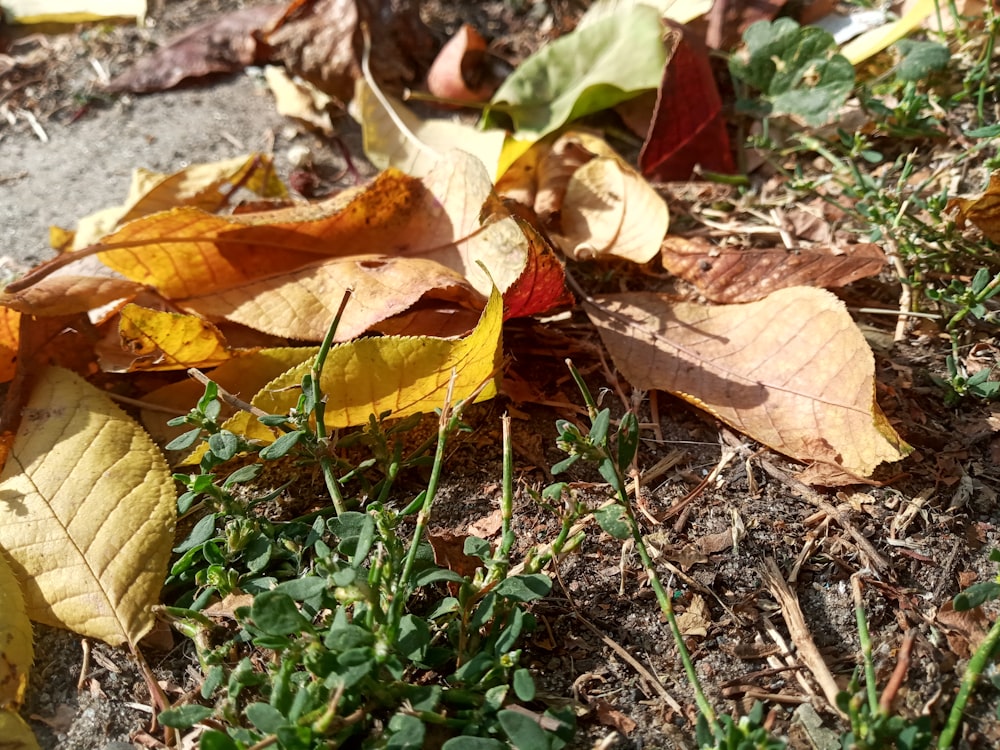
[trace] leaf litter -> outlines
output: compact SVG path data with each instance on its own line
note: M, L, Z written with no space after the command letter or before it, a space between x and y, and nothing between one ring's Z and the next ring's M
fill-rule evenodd
M861 440L861 448L869 440L879 441L877 435L882 439L881 448L877 448L870 452L862 449L861 453L868 453L867 459L871 460L871 453L887 460L894 460L899 458L899 454L905 451L905 445L901 442L880 412L873 399L875 391L874 374L874 367L871 363L870 354L866 344L855 337L852 343L844 349L844 353L840 353L834 357L826 357L822 351L818 353L807 345L799 345L795 351L802 353L806 358L806 366L799 365L791 369L799 369L814 364L818 361L825 365L828 361L835 374L839 373L843 367L845 372L851 372L853 366L858 366L862 373L859 386L850 390L863 395L861 402L848 406L848 411L861 415L862 421L859 427L848 427L847 432L848 436L855 433L863 436ZM790 447L794 441L786 437L786 431L778 425L779 438L775 439L764 437L764 433L753 427L747 427L740 416L727 418L710 402L714 390L710 387L705 391L698 390L705 387L704 378L696 378L697 382L693 388L686 384L676 387L672 387L654 384L647 387L659 387L679 391L682 396L700 404L705 405L728 421L734 421L739 423L746 433L757 438L761 441L792 455L809 460L816 460L817 454L808 453L798 454ZM714 321L716 315L721 328L720 332L709 331L709 339L721 344L723 348L723 355L717 355L710 350L706 352L701 350L704 340L699 340L697 353L693 360L689 359L680 367L690 367L692 361L702 365L706 362L714 364L717 356L735 355L724 348L734 328L740 328L732 322L736 320L743 321L748 320L751 328L760 323L756 315L747 315L745 306L741 306L742 312L735 309L728 313L732 318L725 318L727 312L725 308L708 308L698 305L691 305L691 309L709 317L705 318ZM799 536L805 531L808 535L812 535L820 544L828 545L830 555L844 554L845 549L850 553L850 543L830 531L829 519L820 522L819 533L813 534L813 525L816 521L810 522L809 518L802 518L801 514L793 514L787 516L788 520L784 521L785 528L779 531L775 539L780 543L782 534L792 538ZM726 493L726 485L710 489L704 499L711 502L702 511L703 517L694 518L688 517L685 522L695 524L690 532L695 533L695 528L705 536L713 534L725 534L727 529L732 529L734 536L737 525L736 518L727 517L718 513L719 508L717 504L725 501ZM650 323L656 319L663 320L670 320L673 316L682 320L682 327L695 328L685 316L687 308L677 303L667 303L666 310L661 310L655 315L651 315L644 309L642 314L638 315L624 316L627 322L623 322L621 318L617 319L617 325L624 325L630 327L629 333L634 334L628 338L633 341L649 335L647 331L650 327ZM174 272L178 270L186 271L188 264L183 260L179 261L174 260L174 271L169 270L169 266L165 264L162 270L155 271L150 275L141 277L136 282L153 287L166 301L177 302L191 299L190 295L183 296L185 291L197 287L197 282L189 286L175 288L170 286L173 281ZM212 266L202 266L202 268L209 267L213 269L213 275L216 269L233 270L233 264L225 265L225 252L218 253L218 246L210 248L214 240L206 244L202 243L203 236L199 234L205 226L215 226L209 220L204 224L198 224L202 219L192 221L194 228L191 232L196 236L192 237L184 236L170 239L170 243L183 246L185 242L190 242L197 246L190 257L194 260L192 267L198 273L199 262L203 261L207 253L217 253L221 258L220 265ZM876 489L865 495L858 506L857 514L863 519L873 519L869 522L877 524L887 520L887 516L879 509L887 505L891 509L892 502L898 502L898 498L894 499L891 492L880 492ZM645 298L634 292L629 292L621 295L621 300L606 295L593 297L594 303L584 298L588 305L588 311L593 317L595 306L599 315L606 315L610 313L619 313L621 309L628 309L620 306L632 304L645 304ZM746 482L748 496L750 500L744 510L757 509L753 501L755 496L769 498L760 507L773 513L774 508L773 503L778 503L773 486L765 490L762 496L758 485L760 478L754 476L753 468L744 471L741 477L738 473L726 481L733 482ZM590 575L587 570L607 571L616 569L616 565L613 561L603 559L609 549L605 547L598 546L576 560L572 560L567 563L569 572L575 569L584 571L582 575ZM819 453L819 460L832 463L837 466L846 468L848 472L865 478L875 466L865 463L858 463L851 458L845 456L845 451L833 446L831 451L824 445ZM526 269L534 265L545 265L538 260L549 256L545 253L522 250L520 263L516 261L509 263L509 269L506 275L500 274L508 289L516 287L518 279L524 275ZM769 402L774 393L789 393L795 396L804 395L814 403L810 413L819 420L814 404L832 401L834 406L842 406L837 398L828 399L828 394L823 390L824 384L819 382L819 391L799 393L806 390L798 387L790 387L782 381L774 390L767 393L767 399L756 399L762 402ZM120 258L114 258L112 254L118 252L118 249L113 248L108 250L103 250L103 259L111 258L112 264L118 264L117 271L128 277L134 276L140 272L143 263L136 262L140 255L131 248L120 248L126 252L120 253ZM582 591L577 601L578 607L581 603L592 612L595 617L604 617L605 621L616 618L607 602L618 600L609 588L607 598L593 597L593 591ZM492 274L485 274L477 275L467 259L475 254L464 257L459 253L461 259L456 262L461 270L456 272L463 276L473 276L468 281L475 291L480 294L479 305L483 305L486 295L485 280L497 282L491 278ZM552 301L550 308L540 304L532 313L540 313L549 311L558 304L564 304L568 298L561 288L561 276L558 276L559 281L557 285L550 281L553 277L551 271L542 274L543 282L539 287L549 289L549 297ZM717 567L715 574L703 576L709 587L723 580L732 581L738 578L732 567L740 558L735 554L720 560L715 560ZM745 364L754 374L758 378L752 381L755 388L766 388L774 383L767 377L758 377L756 371L761 367L771 364L771 360L777 359L780 361L785 359L786 351L780 347L778 341L780 356L770 356L760 355L756 362L752 356L746 357ZM700 596L691 596L689 600L680 605L689 616L688 620L705 624L706 629L712 625L712 621L705 618L705 600ZM613 345L608 344L615 366L619 369L625 380L629 381L633 386L643 387L642 376L638 376L630 369L633 365L628 352L615 358ZM651 513L656 514L658 507L659 512L670 512L670 495L674 494L675 488L664 491L660 488L660 496L654 495L647 497ZM249 265L254 276L271 279L276 276L281 277L280 264L285 259L279 259L279 271L275 271L274 267L268 264L265 252L260 252L260 266ZM706 437L710 437L712 429L703 424L679 416L682 425L688 428L687 437L696 436L700 434ZM624 629L616 633L623 640L636 647L641 644L630 643L627 633L629 625L636 627L636 613L622 611L623 617L620 622ZM135 243L151 242L158 230L150 230L149 235L145 236L140 233L135 235L127 233L117 236L116 241L123 243ZM795 313L801 313L804 309L805 314L801 315L805 322L813 320L806 294L805 298L797 296L788 296L794 301L793 306ZM220 290L243 287L249 279L239 271L236 276L224 277L221 286L215 288ZM287 261L290 267L287 273L295 273L297 269L309 267L308 257L304 254L297 257L293 256ZM684 352L695 347L682 337L678 340L670 339L671 343L665 348L669 351L673 349L675 356L677 351ZM480 234L482 226L491 226L490 222L484 222L479 228L473 227L468 235L459 234L460 242L455 244L473 244L472 240ZM661 347L657 347L654 357L640 358L642 366L656 370L663 369L656 366L657 358L662 356ZM256 348L262 352L267 350L260 348L275 342L269 339L261 338L259 347L249 347L232 361L237 362L241 356L254 356L252 352ZM61 309L53 313L49 310L50 314L57 315L64 315L90 308L80 307L88 302L85 291L77 305L80 309ZM234 221L228 220L230 227L234 224L251 227L270 226L267 221L258 224L254 219L245 222L238 218ZM834 631L827 635L827 640L834 643L846 633L851 633L850 629L844 626L842 631L835 626ZM776 313L770 313L772 320L797 318L795 314L787 314L789 307L783 307ZM477 214L476 201L468 201L472 208L466 206L458 214L464 217L469 217ZM531 529L532 520L544 527L545 522L539 518L532 519L529 511L529 517L518 521L524 525L526 531ZM717 654L706 652L701 655L704 664L710 668L712 664L717 662ZM290 220L286 222L289 228L301 222L302 219L293 208L288 215ZM664 425L659 420L660 415L655 411L655 407L651 407L654 411L644 416L657 423L660 430L664 429ZM768 549L766 545L761 538L751 542L751 550ZM623 678L623 673L615 674L613 668L609 664L597 669L613 670L605 673L612 677ZM949 456L943 456L939 461L938 466L942 471L947 471ZM55 286L48 294L47 302L51 305L53 300L60 295ZM765 422L771 423L775 422L774 415L766 408L763 412ZM907 594L901 590L891 590L891 593L902 601ZM789 295L802 295L804 291L794 286L788 290ZM559 393L556 397L557 401L563 401L569 408L569 400L565 394ZM675 533L682 534L688 533L684 526L675 524ZM267 312L258 312L255 316L258 320L270 316L270 307ZM830 573L820 568L812 572L821 578ZM549 671L553 678L558 669L558 665L548 664ZM737 342L735 356L739 356L740 352L748 347ZM265 246L277 247L277 240L270 238L265 242ZM39 307L31 307L31 303L19 303L27 305L29 311L38 312L45 308ZM694 587L698 585L703 586L707 585L695 578L688 584ZM475 307L474 297L468 297L466 301L466 307ZM214 276L210 274L205 274L200 277L199 283L203 282L210 278L214 281ZM837 435L837 429L830 433L823 433L821 439L829 442L828 435ZM306 248L304 242L301 248L302 253L314 252L316 248ZM709 609L714 608L715 604L719 604L725 612L725 604L716 600L714 605L710 600ZM964 457L960 456L950 457L955 461L969 460L968 454ZM507 267L502 258L496 268L502 271ZM841 321L845 320L846 314L841 308L839 315L835 316ZM841 602L843 610L850 611L850 602ZM170 230L165 234L168 238L177 231L170 224ZM127 348L134 339L123 337L123 341ZM747 456L747 445L737 442L740 448ZM624 726L628 723L619 718L614 721L619 726ZM20 448L15 441L13 450L15 455L19 455ZM514 322L514 331L532 330L520 327ZM321 216L317 220L321 223L329 217L321 212ZM573 354L575 347L567 346L565 353ZM214 314L209 317L225 319L225 314ZM495 300L492 304L494 309L493 318L498 317L495 311L498 304ZM731 613L737 623L741 621L740 615ZM511 237L510 230L500 233L504 237ZM782 301L782 296L765 298L764 303L773 298ZM177 225L183 234L184 225L183 221ZM736 372L735 368L731 369L726 365L725 372ZM543 430L541 425L532 425L532 429ZM257 299L259 295L255 292L247 296ZM91 298L89 302L99 299L107 301L100 297L96 296ZM847 319L846 327L853 328L853 324ZM576 590L580 592L583 587L577 582ZM184 362L178 361L175 366L180 367L184 366ZM494 348L493 353L494 359L500 348ZM580 635L569 632L572 637L579 639ZM311 338L307 336L301 337L293 335L289 338ZM479 209L487 201L485 199L479 203ZM705 570L698 570L696 565L694 569L699 573L705 573ZM515 216L516 212L507 211L509 216ZM554 293L553 286L559 286L559 291ZM447 254L454 258L449 246ZM900 560L904 561L908 558L904 553ZM164 257L169 257L170 252L163 252ZM692 637L699 637L696 632L691 632ZM582 660L577 670L584 668ZM705 313L706 310L716 310L721 311ZM469 226L467 218L462 225ZM101 288L96 282L92 282L96 288ZM695 329L695 335L704 333ZM795 425L795 429L801 430L801 425ZM918 557L910 557L909 560L918 560ZM742 552L747 553L747 547L744 546ZM808 600L808 592L799 592L804 594ZM22 293L27 290L21 290L13 294ZM834 375L829 382L837 380ZM551 251L551 247L546 246L546 251ZM58 279L58 276L51 276L50 279ZM621 585L626 585L624 576ZM552 613L553 621L558 616ZM476 283L472 284L472 278L476 278ZM760 331L754 331L754 335L759 335ZM515 370L526 365L515 366ZM591 373L591 377L595 376L596 370ZM782 407L779 404L776 408L780 411ZM512 222L508 221L507 225L508 229ZM641 588L636 593L641 596ZM665 225L661 234L666 232ZM188 400L183 406L190 405ZM197 310L197 305L193 305L193 309ZM699 321L697 325L701 326L703 322ZM681 361L685 360L685 356L681 356ZM809 359L809 357L818 357L818 359ZM631 706L631 710L635 711L635 706ZM595 706L600 702L595 699ZM527 236L522 228L521 233ZM821 642L824 636L820 633ZM242 214L234 214L236 218ZM309 290L307 294L316 292ZM525 309L533 307L529 304ZM462 185L467 184L463 179ZM318 338L313 334L312 339ZM608 724L614 723L609 719ZM939 415L934 419L941 419ZM174 239L181 240L175 243ZM685 420L691 423L684 424ZM449 182L450 177L444 181ZM540 238L545 237L539 233ZM649 493L648 486L645 491ZM924 538L923 543L928 543ZM421 276L418 272L415 276ZM231 358L233 352L229 352ZM495 360L487 360L495 363ZM658 647L662 650L662 644ZM824 529L823 523L827 524ZM12 345L16 345L16 340ZM586 693L584 699L586 703ZM768 503L772 504L769 508Z

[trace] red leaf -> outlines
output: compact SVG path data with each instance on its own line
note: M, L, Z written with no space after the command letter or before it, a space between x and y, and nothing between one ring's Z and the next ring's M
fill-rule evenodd
M565 286L565 276L562 264L550 242L536 225L531 210L514 201L503 202L529 240L529 250L525 266L519 277L504 293L504 320L543 313L561 305L572 303L573 299Z
M716 86L707 52L681 28L674 54L666 69L658 96L652 124L639 157L640 170L648 178L662 181L687 180L696 165L713 172L734 173L735 169L728 136L721 112L722 102Z

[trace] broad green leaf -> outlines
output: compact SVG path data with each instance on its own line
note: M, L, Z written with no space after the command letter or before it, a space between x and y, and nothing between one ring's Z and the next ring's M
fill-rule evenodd
M901 39L896 45L900 52L901 58L897 68L897 75L904 80L917 81L928 77L932 72L942 70L947 67L951 56L947 46L935 42L906 39Z
M106 641L112 645L135 644L153 625L152 607L157 601L166 574L174 530L176 499L173 479L164 459L148 435L101 392L71 372L48 367L40 375L29 400L0 481L0 544L9 554L14 572L23 583L27 610L31 619Z
M826 31L813 27L801 27L792 19L782 18L773 22L759 21L751 25L744 34L745 50L730 57L729 65L731 74L761 92L762 115L794 114L810 125L819 126L832 119L849 94L854 84L854 70L847 58L837 53L833 37Z
M495 94L485 117L487 126L501 126L509 117L518 138L531 137L538 139L556 130L569 121L611 107L644 91L659 88L667 59L659 11L647 5L637 5L600 19L554 41L527 59L508 77Z

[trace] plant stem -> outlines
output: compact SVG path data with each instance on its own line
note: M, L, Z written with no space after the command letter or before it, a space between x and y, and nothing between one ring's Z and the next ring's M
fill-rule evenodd
M860 578L856 575L851 577L853 599L855 604L855 611L859 637L862 651L865 674L865 686L870 710L873 716L878 714L879 703L876 685L876 678L872 655L872 646L862 596Z
M991 628L985 639L970 659L963 676L961 686L950 711L947 722L939 737L938 748L942 750L951 747L956 733L961 723L964 708L979 677L1000 641L1000 617Z
M327 450L327 435L325 423L325 399L322 393L320 382L323 368L341 319L352 293L351 289L346 289L337 311L329 327L311 368L311 383L313 406L313 411L315 418L315 432L320 449L319 461L323 474L325 483L337 514L342 514L346 510L341 486L334 472L333 462Z

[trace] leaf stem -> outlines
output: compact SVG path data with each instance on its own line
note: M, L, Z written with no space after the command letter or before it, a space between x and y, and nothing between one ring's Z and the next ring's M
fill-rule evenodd
M329 327L311 368L310 386L315 420L315 432L319 447L319 461L326 486L338 516L346 511L341 484L335 474L333 462L329 453L327 434L325 423L325 400L320 383L323 368L345 309L352 295L352 289L346 289L337 311Z

